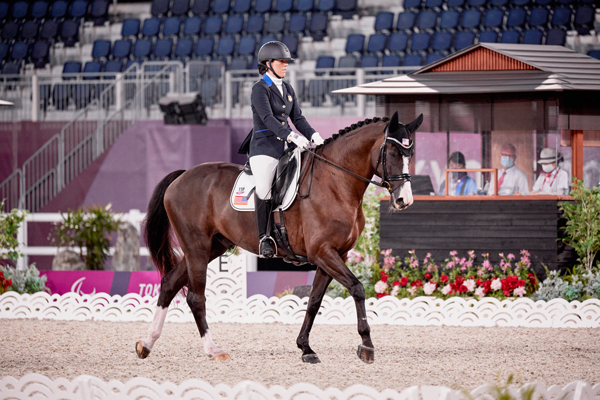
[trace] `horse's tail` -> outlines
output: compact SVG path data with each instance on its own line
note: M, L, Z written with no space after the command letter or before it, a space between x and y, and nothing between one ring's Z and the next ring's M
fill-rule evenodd
M151 258L161 275L163 276L173 269L177 261L173 248L170 230L170 222L164 204L164 198L166 190L173 181L186 171L184 170L177 170L169 174L161 180L154 190L148 206L148 211L145 220L144 237L150 253Z

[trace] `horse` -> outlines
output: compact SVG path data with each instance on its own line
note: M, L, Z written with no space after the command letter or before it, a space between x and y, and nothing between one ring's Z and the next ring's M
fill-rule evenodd
M365 304L366 297L364 287L345 264L346 255L355 245L364 227L365 220L362 210L363 197L369 183L375 183L389 190L391 201L390 209L402 210L413 203L409 171L409 163L414 151L412 136L423 120L422 114L413 121L405 125L398 121L398 116L395 112L391 119L377 117L359 122L339 131L321 145L303 152L303 165L298 191L308 195L298 197L284 213L290 246L294 253L305 257L317 267L303 323L296 344L302 352L302 362L319 364L320 360L309 344L309 334L327 288L333 278L345 287L355 302L358 332L362 340L358 347L357 356L366 363L374 363L375 348L371 339ZM202 340L205 354L215 360L229 360L230 356L213 342L206 319L205 290L208 263L236 246L258 254L258 233L253 213L236 211L229 205L230 192L243 166L222 162L200 164L186 171L180 170L168 174L156 187L151 197L145 222L144 234L151 257L161 276L161 287L154 316L146 338L135 343L137 357L146 358L161 333L170 303L182 288L187 287L186 301L193 315ZM184 253L178 256L171 230ZM285 256L284 250L278 247L276 257ZM376 174L382 181L370 180ZM310 168L304 168L310 162Z

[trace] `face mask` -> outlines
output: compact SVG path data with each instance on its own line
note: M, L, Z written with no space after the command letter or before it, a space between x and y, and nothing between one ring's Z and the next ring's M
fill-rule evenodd
M512 167L514 163L514 159L512 157L508 156L501 156L501 163L503 167L508 168Z
M542 164L542 167L543 171L547 173L553 171L554 169L554 168L553 164L549 163L551 164Z

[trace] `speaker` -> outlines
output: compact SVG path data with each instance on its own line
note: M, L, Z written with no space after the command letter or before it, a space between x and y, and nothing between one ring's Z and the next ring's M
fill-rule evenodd
M158 103L162 112L164 113L164 123L169 125L192 124L198 124L205 125L208 119L206 113L200 94L201 93L195 92L193 93L180 93L174 94L170 93L160 99Z

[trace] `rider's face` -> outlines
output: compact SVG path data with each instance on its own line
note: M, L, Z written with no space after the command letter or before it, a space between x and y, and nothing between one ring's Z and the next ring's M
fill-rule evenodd
M271 64L272 68L277 75L282 78L284 78L286 74L288 64L288 60L273 60Z

